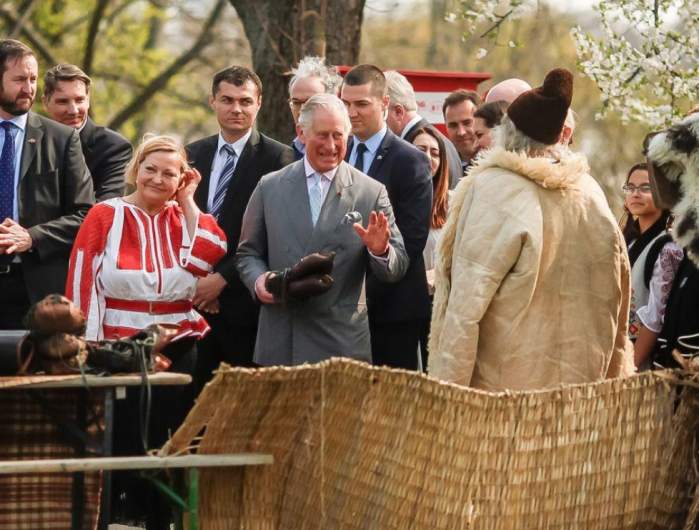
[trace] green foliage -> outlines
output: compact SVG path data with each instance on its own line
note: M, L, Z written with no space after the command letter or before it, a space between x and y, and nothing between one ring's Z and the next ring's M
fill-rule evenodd
M147 101L118 129L135 143L147 132L175 133L186 141L215 132L217 126L206 103L210 81L215 71L233 63L250 64L249 49L234 10L226 6L221 17L213 27L203 27L207 14L214 4L213 0L177 0L170 2L158 2L151 0L110 0L99 24L90 76L93 80L91 99L91 115L100 124L106 125L168 65L180 54L189 48L202 31L210 31L213 44L171 78L166 88ZM90 23L99 0L50 0L37 2L16 38L28 43L27 32L43 43L54 61L72 63L83 68ZM40 78L51 65L46 56L36 49L40 65ZM3 31L6 35L15 27L16 21L0 19ZM19 15L24 0L13 0L9 11ZM43 112L38 98L34 110ZM39 80L40 92L43 88L43 80Z

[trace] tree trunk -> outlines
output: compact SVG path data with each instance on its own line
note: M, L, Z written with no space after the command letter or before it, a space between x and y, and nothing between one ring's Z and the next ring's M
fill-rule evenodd
M263 132L282 142L289 143L294 135L293 123L288 104L288 83L290 70L305 55L318 55L327 57L328 63L336 65L352 65L356 63L359 53L361 30L365 0L228 0L238 13L251 46L253 68L263 82L263 103L257 122L258 128Z

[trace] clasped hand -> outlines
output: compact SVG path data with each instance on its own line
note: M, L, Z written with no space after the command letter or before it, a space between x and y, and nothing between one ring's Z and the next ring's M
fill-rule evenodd
M10 218L6 218L0 225L0 254L17 254L25 252L31 249L32 245L32 239L28 231Z

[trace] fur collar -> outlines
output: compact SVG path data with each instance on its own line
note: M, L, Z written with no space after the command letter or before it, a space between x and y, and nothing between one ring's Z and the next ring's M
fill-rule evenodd
M491 168L500 168L513 172L531 180L540 186L547 189L562 189L574 187L581 174L586 174L590 171L585 156L567 151L562 152L563 156L558 160L541 157L529 157L522 153L508 151L499 147L488 150L480 157L476 161L469 173L470 177Z
M498 148L494 148L487 151L478 159L467 175L459 181L449 201L449 214L438 244L437 259L435 266L435 291L429 345L429 352L440 352L440 341L451 287L452 259L463 206L475 175L491 168L498 168L508 170L531 180L543 188L550 189L562 189L574 187L582 174L586 174L589 168L584 156L573 153L567 150L563 151L561 159L557 162L549 158L529 157L522 153L517 153Z
M692 114L666 130L654 136L648 145L647 156L649 160L663 169L668 180L680 186L680 200L672 207L672 212L675 218L672 233L673 237L678 244L683 247L694 264L699 267L699 114Z

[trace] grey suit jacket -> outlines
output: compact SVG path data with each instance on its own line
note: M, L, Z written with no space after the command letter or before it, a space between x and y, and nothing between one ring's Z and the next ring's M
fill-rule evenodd
M333 273L334 284L326 294L301 302L292 302L286 305L262 305L254 359L259 365L292 365L308 362L316 362L335 356L343 356L371 362L371 353L367 311L362 295L367 267L381 280L391 282L399 281L407 270L409 260L384 186L343 162L339 166L320 213L316 227L312 225L304 164L302 159L290 165L263 177L253 193L244 215L240 242L236 256L236 265L244 284L255 298L254 283L263 272L290 267L303 257L317 251L335 251L336 255ZM346 214L355 211L361 213L366 227L371 211L383 212L389 220L391 233L388 260L382 260L372 257L351 225L342 222Z

